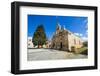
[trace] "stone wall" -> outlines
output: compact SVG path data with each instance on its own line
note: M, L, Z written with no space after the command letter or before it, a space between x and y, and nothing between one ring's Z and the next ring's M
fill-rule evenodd
M81 48L83 44L81 39L77 36L72 33L69 33L68 36L68 38L69 50L72 51L71 48L71 47L75 47L76 49Z
M52 39L51 44L51 48L61 50L68 51L72 51L72 47L76 48L75 49L83 47L82 46L82 40L80 38L69 31L64 29L62 29L58 27L57 27L56 31Z

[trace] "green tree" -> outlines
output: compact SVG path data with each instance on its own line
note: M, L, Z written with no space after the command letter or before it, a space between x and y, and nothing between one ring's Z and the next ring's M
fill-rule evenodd
M42 45L46 44L47 39L46 36L44 28L42 24L40 26L39 24L36 30L33 35L32 41L34 45L34 46L38 46L39 49L39 45L44 46Z
M87 47L88 46L88 42L86 40L84 43L83 41L83 46Z

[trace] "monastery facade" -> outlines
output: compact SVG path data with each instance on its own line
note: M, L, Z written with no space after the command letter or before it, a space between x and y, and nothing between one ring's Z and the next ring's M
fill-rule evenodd
M83 45L81 38L77 36L73 33L63 27L60 26L60 24L57 24L57 27L52 39L51 46L52 49L55 49L68 51L72 51L76 49L81 48Z

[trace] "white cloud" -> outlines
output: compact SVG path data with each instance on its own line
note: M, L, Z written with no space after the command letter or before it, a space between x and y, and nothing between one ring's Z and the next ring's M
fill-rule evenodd
M88 41L88 37L87 36L83 36L83 34L79 33L74 33L75 35L80 36L83 41L84 43L84 41Z
M88 30L86 30L86 36L88 36Z
M88 41L88 37L81 37L83 41Z
M83 36L81 33L80 36Z
M82 36L84 35L80 33L74 33L75 35L83 37Z
M79 33L74 33L75 35L79 35Z
M31 35L30 37L29 35L28 39L32 39Z

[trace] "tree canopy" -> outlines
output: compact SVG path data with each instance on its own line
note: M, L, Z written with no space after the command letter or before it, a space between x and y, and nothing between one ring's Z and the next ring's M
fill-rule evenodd
M86 40L84 43L83 41L83 46L87 46L86 47L88 46L88 42Z
M42 24L40 26L39 24L36 30L33 35L32 41L34 45L34 46L38 46L39 48L39 45L42 46L45 44L46 44L47 38L45 32L45 30Z

